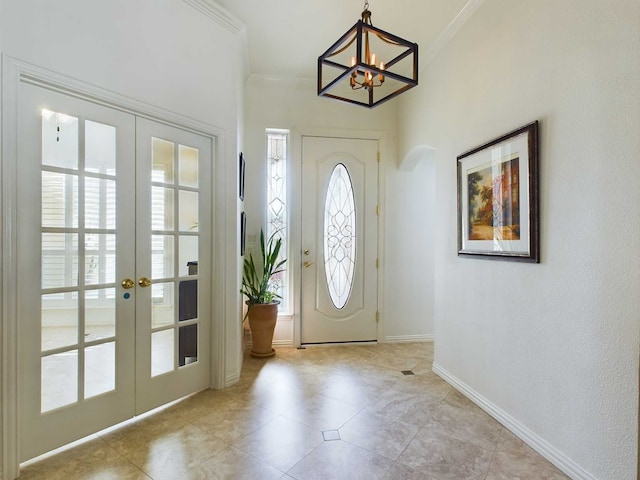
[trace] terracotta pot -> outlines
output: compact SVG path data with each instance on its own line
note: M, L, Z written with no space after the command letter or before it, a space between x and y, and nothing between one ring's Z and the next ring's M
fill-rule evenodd
M277 303L269 304L255 304L249 309L248 316L249 324L251 332L253 345L250 354L255 357L268 357L274 355L275 351L272 347L272 343L274 331L277 319L278 307Z

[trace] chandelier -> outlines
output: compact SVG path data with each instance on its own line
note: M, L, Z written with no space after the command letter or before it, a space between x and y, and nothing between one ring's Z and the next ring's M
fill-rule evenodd
M317 91L319 95L371 108L391 99L418 84L418 45L391 34L373 26L368 2L365 2L360 20L326 51L318 59Z

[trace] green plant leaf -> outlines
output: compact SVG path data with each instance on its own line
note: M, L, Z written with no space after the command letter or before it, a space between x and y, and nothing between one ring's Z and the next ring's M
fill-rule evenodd
M262 260L261 264L257 263L254 259L251 253L244 259L243 269L242 286L240 291L247 299L248 311L255 304L273 303L278 298L283 298L275 292L269 289L271 280L273 276L284 271L283 266L287 259L278 260L279 255L282 247L282 238L275 238L276 232L267 239L265 239L264 231L261 228L260 237L260 251Z

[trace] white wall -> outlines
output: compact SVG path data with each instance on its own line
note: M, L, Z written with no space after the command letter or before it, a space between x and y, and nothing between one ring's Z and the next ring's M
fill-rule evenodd
M114 0L103 2L76 0L53 2L45 0L0 1L0 52L8 56L99 87L210 126L221 134L216 157L216 175L222 176L225 188L215 191L216 212L224 214L225 237L216 232L217 240L224 250L220 256L227 262L219 266L218 274L225 277L220 286L227 301L223 310L219 312L225 322L220 330L226 345L226 371L214 372L214 382L232 381L239 377L241 346L237 228L237 158L239 131L238 125L242 118L242 80L243 76L242 25L231 19L224 28L216 19L216 6L212 5L207 16L182 0Z
M423 180L419 172L431 168L427 163L418 165L415 172L399 170L396 152L396 103L390 102L371 110L316 96L314 81L295 84L252 78L247 83L245 105L245 154L247 161L245 209L247 213L249 239L257 234L264 220L265 176L265 128L291 129L293 174L296 178L294 188L299 188L300 136L304 134L325 134L329 136L342 136L381 135L381 195L383 232L387 232L382 240L383 284L382 313L383 331L381 340L429 339L433 331L429 316L432 311L432 256L424 232L429 226L419 227L415 221L433 191ZM276 344L290 344L294 341L292 319L280 318L274 338ZM300 262L299 247L294 238L288 264L297 276ZM417 280L425 287L426 307L411 294ZM293 199L291 204L294 221L299 217L299 199ZM405 181L425 191L405 193Z
M384 341L410 341L433 340L434 336L433 312L434 300L434 242L435 216L438 206L435 195L435 152L425 145L419 145L399 160L399 168L389 168L386 173L386 193L385 222L386 228L384 268L385 276L384 304L385 310Z
M421 78L421 86L401 97L399 136L401 158L418 144L436 147L435 185L438 210L434 226L436 368L475 397L501 414L575 478L630 480L636 478L638 439L638 384L640 289L640 189L640 81L640 4L635 0L534 1L486 0L472 18L428 66ZM457 258L456 189L456 156L535 119L540 120L541 264L526 264Z

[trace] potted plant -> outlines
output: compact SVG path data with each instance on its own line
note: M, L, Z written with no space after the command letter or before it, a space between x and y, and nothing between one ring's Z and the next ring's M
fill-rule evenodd
M276 352L272 347L273 335L277 318L278 306L280 297L273 289L273 277L284 270L283 266L287 259L278 259L282 244L282 238L274 238L275 232L266 240L262 229L260 235L260 251L263 263L256 263L251 252L244 260L241 294L247 297L247 312L244 318L248 317L253 343L251 355L255 357L267 357L272 355Z

